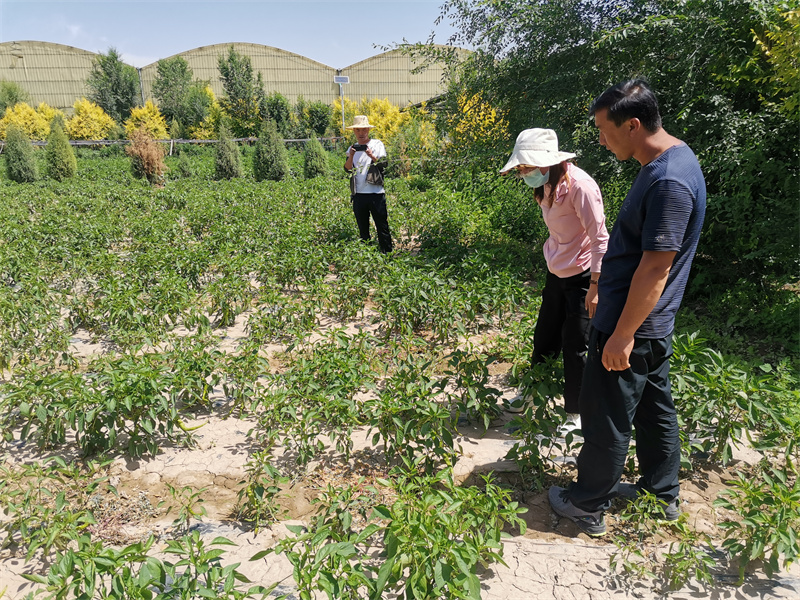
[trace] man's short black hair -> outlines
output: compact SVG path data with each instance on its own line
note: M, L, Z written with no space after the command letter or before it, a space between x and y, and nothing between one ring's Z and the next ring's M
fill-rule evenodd
M654 132L661 128L662 124L657 100L655 95L647 83L641 79L635 79L620 83L607 89L591 105L589 115L593 117L598 110L608 109L607 117L618 126L628 119L637 118L646 130Z

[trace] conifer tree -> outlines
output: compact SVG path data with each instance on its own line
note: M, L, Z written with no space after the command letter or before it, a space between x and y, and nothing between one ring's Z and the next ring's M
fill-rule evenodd
M6 157L6 169L8 178L19 183L27 183L35 181L38 177L38 170L34 154L34 150L26 133L18 125L12 124L7 128L6 135L6 145L5 149Z
M215 157L215 176L217 180L238 178L242 176L242 170L241 157L237 145L232 139L228 129L224 124L221 124L219 130L219 137Z
M327 155L322 145L316 137L312 137L306 145L304 157L304 175L306 179L310 179L319 176L327 175L328 165Z
M278 181L284 179L289 173L288 158L284 142L278 132L275 121L268 119L263 122L260 137L256 143L253 166L254 176L257 181L270 180Z
M64 125L61 118L55 118L51 124L51 131L48 137L45 155L48 176L58 181L74 177L77 169L77 163L74 151L69 143L67 136L64 130Z

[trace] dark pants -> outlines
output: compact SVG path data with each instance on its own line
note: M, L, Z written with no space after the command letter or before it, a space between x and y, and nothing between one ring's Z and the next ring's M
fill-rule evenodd
M358 193L351 196L353 210L361 239L366 241L370 241L370 225L369 218L371 214L376 227L379 245L381 252L387 253L392 251L393 245L388 222L388 215L385 194L364 194Z
M579 400L587 349L587 343L590 321L585 305L585 300L591 274L588 270L572 277L560 278L548 271L542 298L542 302L534 333L534 350L531 360L532 364L538 364L549 358L554 358L563 352L564 376L565 380L564 399L566 413L579 413Z
M633 427L636 431L636 451L641 477L638 485L668 503L675 499L679 492L680 441L676 412L670 390L669 373L669 359L672 353L671 336L663 339L636 339L629 361L631 366L626 371L606 371L601 362L603 348L609 336L591 327L588 354L580 403L581 425L584 443L577 460L578 478L570 490L570 499L575 506L587 511L606 510L615 496L626 461Z

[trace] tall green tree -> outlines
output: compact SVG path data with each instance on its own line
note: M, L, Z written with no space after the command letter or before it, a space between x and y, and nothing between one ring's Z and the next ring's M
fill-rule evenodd
M95 58L87 82L88 92L88 98L97 104L118 123L125 121L130 115L130 110L141 104L141 92L138 74L135 68L123 62L119 53L111 46L106 54L101 54Z
M177 121L181 130L185 130L202 122L208 114L212 99L204 92L207 82L193 79L193 73L184 57L177 56L172 58L158 61L156 77L153 84L153 95L157 99L161 113L168 122Z
M225 94L220 100L221 106L230 118L232 134L237 137L247 137L256 136L260 128L261 122L261 105L265 96L263 82L261 74L255 75L250 57L237 52L234 47L230 46L227 55L218 57L218 67Z

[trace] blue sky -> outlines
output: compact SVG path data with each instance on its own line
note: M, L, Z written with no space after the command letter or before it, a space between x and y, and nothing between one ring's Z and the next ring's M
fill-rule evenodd
M115 47L129 64L139 67L196 47L227 42L249 42L273 46L302 55L335 68L342 68L382 52L374 45L387 46L404 41L425 42L433 31L436 43L445 43L453 29L446 25L435 26L434 21L440 13L441 0L414 0L401 2L380 0L347 2L298 0L292 1L247 0L241 1L209 0L202 2L184 0L146 1L102 0L90 1L0 0L0 42L32 40L60 43L95 52L105 52L111 46Z

